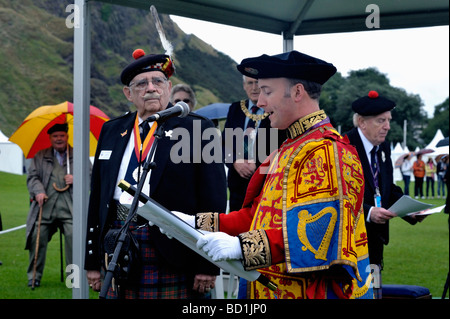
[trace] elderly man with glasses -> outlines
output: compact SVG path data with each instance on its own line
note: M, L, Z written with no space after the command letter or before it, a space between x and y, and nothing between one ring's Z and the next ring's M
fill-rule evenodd
M186 161L173 161L171 149L179 141L170 134L179 128L192 133L195 124L203 130L214 127L212 122L200 116L190 113L185 117L172 117L164 121L149 123L145 120L156 113L173 106L169 101L172 85L169 79L174 72L172 60L166 55L147 55L141 50L136 50L132 57L136 59L123 70L121 80L124 85L123 92L128 101L134 104L137 110L107 122L103 125L98 144L93 169L87 226L85 268L87 272L88 281L94 291L100 291L102 284L110 284L102 281L101 270L106 268L112 254L108 247L107 235L112 230L121 228L127 218L129 210L123 203L123 193L117 185L122 178L132 185L138 184L141 174L143 165L151 153L149 150L155 138L153 133L157 126L163 125L164 134L160 137L152 160L156 165L149 173L143 187L143 192L162 205L172 210L180 210L193 214L199 211L213 211L226 212L226 191L225 174L223 164L218 162L206 164L204 160L196 161L192 160L199 150L194 148L193 144L204 146L219 139L204 140L193 143L194 134L190 134L189 138L180 142L191 147L183 148L188 154L182 159L191 159ZM188 299L195 298L208 298L210 289L214 287L215 277L219 272L217 268L175 240L171 240L161 233L157 227L149 225L147 221L138 216L130 222L129 229L132 244L129 249L135 252L133 262L128 265L126 260L119 260L122 272L114 275L114 281L109 289L106 297L116 298Z

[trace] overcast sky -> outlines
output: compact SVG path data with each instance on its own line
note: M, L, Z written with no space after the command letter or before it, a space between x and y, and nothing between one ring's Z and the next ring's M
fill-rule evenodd
M408 94L419 94L424 104L424 108L430 118L433 114L435 105L442 103L449 95L449 26L380 31L372 31L305 36L295 36L294 41L294 49L334 64L343 76L347 76L349 71L375 67L382 73L386 74L392 86L405 89ZM176 16L170 16L186 34L194 34L217 50L229 56L239 64L246 57L258 56L262 54L277 54L282 52L282 36Z

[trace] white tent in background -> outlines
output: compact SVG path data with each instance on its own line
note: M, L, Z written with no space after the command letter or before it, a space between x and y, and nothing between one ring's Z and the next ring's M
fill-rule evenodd
M408 148L403 149L400 143L397 143L391 152L391 156L392 164L394 168L394 182L403 180L402 175L400 169L395 169L395 163L398 158L403 155L409 152Z
M444 136L441 130L442 129L438 129L433 139L432 140L425 148L434 150L434 152L433 153L425 154L429 157L435 158L437 155L444 154L448 154L449 152L449 147L447 146L438 147L436 146L439 141L445 138L444 137Z
M15 174L22 175L24 170L24 156L22 151L19 146L9 141L7 137L0 131L0 171Z
M441 130L442 129L438 129L435 134L434 138L432 140L425 148L427 149L431 149L436 150L436 145L440 140L444 138L444 136Z
M405 153L405 152L400 143L398 142L395 146L391 153L392 154L401 154Z

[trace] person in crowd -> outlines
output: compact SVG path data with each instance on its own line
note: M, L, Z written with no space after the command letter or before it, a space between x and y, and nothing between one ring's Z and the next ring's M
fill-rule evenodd
M362 208L364 180L361 164L355 148L332 127L329 117L318 106L322 86L337 70L332 64L297 51L292 51L272 56L265 55L244 59L237 68L242 74L257 79L261 90L257 104L268 113L272 127L287 131L288 138L255 172L250 181L242 208L229 214L203 213L191 216L178 212L178 216L192 225L210 232L197 242L197 247L216 260L241 260L245 270L257 270L277 285L278 289L272 292L257 280L248 284L248 298L267 299L372 298L373 294L371 287L366 232Z
M446 161L448 159L448 155L444 156L442 156L439 160L436 167L436 171L438 179L437 190L437 197L440 198L442 193L442 198L445 198L446 194L444 178L446 171L448 167Z
M58 123L49 128L47 132L52 146L40 151L32 158L28 171L27 180L27 186L31 200L31 204L26 223L26 248L29 252L29 263L27 271L28 287L40 287L44 269L48 244L58 227L64 235L65 249L65 259L66 265L72 264L72 233L73 175L69 172L73 172L73 149L68 144L68 123Z
M135 105L137 111L129 113L104 123L99 139L94 162L87 225L85 267L89 284L96 291L101 291L101 286L109 283L103 282L101 273L107 266L111 252L107 235L122 227L129 214L129 208L125 205L127 194L118 187L119 181L124 180L135 186L140 179L145 161L151 160L154 164L144 183L142 192L169 210L182 210L190 214L200 211L215 211L226 213L226 183L224 167L221 160L213 161L203 158L202 150L208 143L218 143L213 149L220 149L220 137L201 133L202 140L194 142L193 127L199 127L202 133L207 129L217 132L210 120L192 113L182 117L172 117L165 120L152 122L146 121L152 115L170 108L171 77L174 72L173 62L169 56L161 54L147 54L138 48L132 55L136 59L124 68L121 75L121 81L124 85L123 92L127 100ZM152 226L138 214L130 221L128 228L130 241L129 256L134 256L135 263L126 264L128 273L116 275L108 290L107 298L170 299L210 298L210 289L214 287L218 268L176 240L162 235L157 226ZM153 159L148 159L152 146L157 141ZM189 134L176 134L188 131ZM181 152L172 152L177 148ZM155 132L162 133L155 137ZM182 143L181 151L178 143Z
M450 176L449 161L449 157L448 154L445 158L445 163L446 161L447 167L444 176L443 180L447 187L447 192L446 203L444 211L444 213L449 214L450 212L450 197L448 193L449 186L450 182ZM448 223L450 229L450 217L449 215Z
M279 130L270 127L270 121L266 112L261 108L257 106L258 97L260 92L258 85L258 80L244 75L243 78L243 87L248 98L232 103L230 106L222 134L224 162L228 168L228 173L227 180L229 192L229 211L239 210L242 206L249 181L253 174L270 153L279 147L286 137L286 130Z
M423 191L423 183L425 175L425 164L423 160L422 159L422 154L417 154L417 159L413 164L413 173L415 180L414 193L415 199L419 198L424 199L425 197Z
M404 193L405 195L409 195L409 188L411 179L412 169L412 164L411 162L412 154L410 153L406 155L400 167L404 183Z
M374 285L375 298L382 299L382 289L381 272L383 268L383 256L384 246L389 243L389 220L397 215L387 209L403 196L402 189L394 183L390 147L386 138L389 131L392 118L391 112L395 107L396 103L382 96L375 91L370 91L367 95L357 99L351 104L354 112L353 122L355 127L345 134L353 145L355 146L360 158L365 180L363 208L367 231L369 254L370 262L377 280L377 285ZM404 219L413 225L417 222L415 218L409 217Z
M174 86L173 86L171 91L170 98L170 102L174 105L179 102L181 101L189 105L190 109L190 111L193 111L197 103L196 96L193 90L189 85L185 84L178 84Z
M434 186L435 182L436 166L433 159L429 157L426 164L425 168L426 184L426 195L427 199L434 199L435 191ZM429 193L429 192L431 188L431 193ZM431 194L431 196L428 195Z

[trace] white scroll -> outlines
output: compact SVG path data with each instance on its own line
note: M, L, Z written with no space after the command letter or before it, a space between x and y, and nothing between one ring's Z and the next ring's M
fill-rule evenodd
M162 229L166 233L197 253L212 263L226 271L233 273L249 281L253 281L257 280L272 290L276 290L277 286L256 270L250 271L245 271L241 262L237 260L233 260L216 262L211 259L205 252L197 248L196 244L199 238L204 235L201 230L197 230L189 225L170 211L144 194L141 194L139 199L144 205L138 205L137 214L148 220ZM133 197L137 189L122 179L118 186ZM127 206L132 206L126 203L120 202Z

